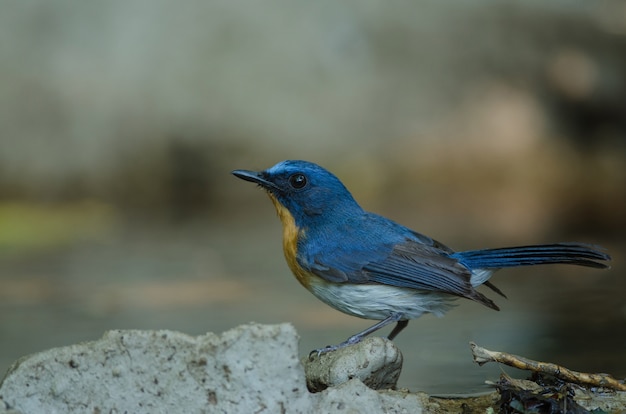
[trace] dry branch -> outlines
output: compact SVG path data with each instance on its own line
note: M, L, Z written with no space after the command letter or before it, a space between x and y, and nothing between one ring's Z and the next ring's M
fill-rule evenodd
M593 386L608 388L622 391L626 391L626 384L617 380L608 374L597 374L576 372L555 364L531 360L530 359L502 352L488 350L479 346L473 342L470 342L470 346L473 356L474 361L480 365L490 362L498 362L516 368L541 373L548 374L565 381L582 385Z

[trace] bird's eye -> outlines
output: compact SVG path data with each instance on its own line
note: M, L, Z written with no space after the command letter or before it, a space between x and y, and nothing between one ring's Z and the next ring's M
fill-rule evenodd
M296 189L300 189L304 187L307 183L307 179L305 175L299 173L295 174L294 174L289 177L289 182L292 187Z

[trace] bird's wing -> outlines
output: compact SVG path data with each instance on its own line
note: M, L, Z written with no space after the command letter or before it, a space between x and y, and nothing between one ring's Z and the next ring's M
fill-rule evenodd
M426 244L411 237L390 246L380 243L376 244L377 248L360 249L352 247L346 252L336 249L331 254L317 255L309 266L309 270L326 280L337 283L375 283L419 290L442 292L475 300L493 309L499 309L492 301L475 290L470 283L471 271L449 255L450 250L437 242Z

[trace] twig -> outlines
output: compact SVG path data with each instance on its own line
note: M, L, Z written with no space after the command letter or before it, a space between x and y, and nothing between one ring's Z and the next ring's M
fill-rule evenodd
M553 376L565 381L574 383L600 387L609 388L622 391L626 391L626 384L617 380L608 374L596 374L576 372L555 364L536 361L503 352L493 351L488 350L479 346L475 342L470 342L470 346L473 356L474 361L480 365L490 362L498 362L515 368L553 375Z

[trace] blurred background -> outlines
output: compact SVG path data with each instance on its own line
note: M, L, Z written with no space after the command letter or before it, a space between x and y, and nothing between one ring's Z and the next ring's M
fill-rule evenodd
M406 358L400 386L436 393L487 391L482 382L512 369L473 365L468 342L586 371L626 375L626 2L591 1L357 2L271 0L267 2L120 0L101 2L20 0L1 2L0 11L0 372L24 354L99 338L108 329L173 329L193 335L223 331L249 321L265 323L293 322L301 335L300 353L339 341L372 324L331 310L298 285L283 260L280 223L262 191L229 175L232 168L264 169L285 158L313 160L337 174L366 209L388 216L458 250L571 240L601 244L613 255L612 270L557 266L505 270L492 279L508 296L508 300L487 292L503 309L499 313L467 300L441 320L429 316L413 321L396 341Z

